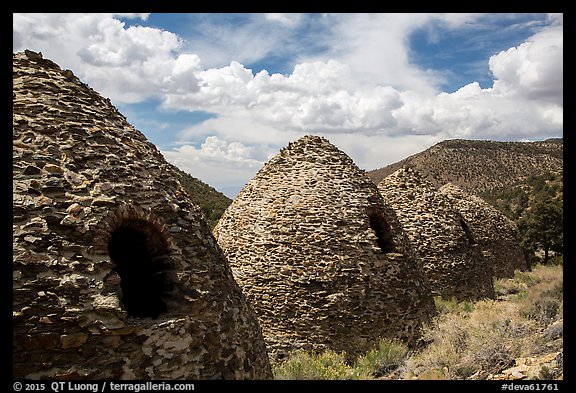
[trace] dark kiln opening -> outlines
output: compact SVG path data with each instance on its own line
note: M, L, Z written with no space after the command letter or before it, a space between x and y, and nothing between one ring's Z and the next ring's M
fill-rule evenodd
M121 280L120 284L122 291L121 301L129 315L137 317L156 317L167 310L166 304L163 297L169 288L163 267L158 261L158 256L167 253L158 246L163 243L161 238L162 234L149 223L145 221L135 220L126 222L112 232L108 245L109 256L116 266L116 270Z
M381 213L373 212L369 214L369 218L370 226L374 231L377 237L377 242L379 246L383 253L387 253L394 252L395 250L392 233L390 227Z
M467 224L462 217L459 220L460 225L464 231L469 243L470 244L474 244L476 243L474 238L472 232Z

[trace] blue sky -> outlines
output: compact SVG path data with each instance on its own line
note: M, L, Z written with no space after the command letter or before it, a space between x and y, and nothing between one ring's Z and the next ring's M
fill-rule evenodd
M13 14L13 50L37 50L64 68L72 69L82 80L111 101L151 142L157 145L167 160L233 198L279 148L306 134L322 135L351 156L361 169L375 169L405 158L445 139L538 140L563 135L563 14L205 14Z

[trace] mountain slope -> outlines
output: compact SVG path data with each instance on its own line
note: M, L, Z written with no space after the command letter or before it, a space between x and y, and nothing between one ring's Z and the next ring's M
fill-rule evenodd
M210 227L213 228L225 210L232 202L232 200L209 185L174 166L173 167L180 176L180 182L182 186L194 203L200 207Z
M396 163L367 172L368 176L377 184L386 176L403 167L412 167L422 174L437 187L450 182L469 192L477 195L517 184L532 175L540 175L546 172L558 173L562 171L563 165L563 138L534 142L503 142L455 139L443 141L422 152L418 153Z

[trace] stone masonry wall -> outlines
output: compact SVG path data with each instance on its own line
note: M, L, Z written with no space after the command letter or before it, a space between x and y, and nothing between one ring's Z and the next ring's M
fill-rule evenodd
M495 278L508 278L513 276L516 270L524 271L528 268L524 251L520 244L520 237L514 222L482 199L474 195L467 193L455 185L448 183L438 190L448 197L455 207L462 215L467 222L474 238L482 250L484 258L491 268Z
M384 199L393 208L410 240L420 255L433 294L448 298L454 297L460 300L474 300L482 298L495 298L491 268L485 260L481 250L470 229L467 221L454 207L450 200L436 189L416 171L408 168L398 170L385 178L379 183L378 188Z
M213 232L229 260L234 274L257 313L271 357L281 358L294 349L318 351L328 348L354 355L366 351L376 344L381 337L398 338L413 344L419 336L421 325L435 313L433 300L422 270L393 212L384 203L376 187L346 154L321 137L308 135L290 144L268 162L242 190L223 215Z
M178 181L178 176L153 145L139 132L105 99L77 79L74 74L33 52L13 54L13 377L33 379L266 379L272 377L262 333L253 311L235 281L225 258L196 206L189 200Z

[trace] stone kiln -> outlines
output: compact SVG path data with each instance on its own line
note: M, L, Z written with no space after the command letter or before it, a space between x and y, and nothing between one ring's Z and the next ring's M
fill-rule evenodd
M392 206L403 228L418 251L433 294L448 298L454 297L459 300L475 300L483 298L494 298L495 294L492 279L492 270L484 258L480 247L466 220L456 209L448 197L440 192L427 180L415 170L408 168L402 168L384 178L377 186L385 201Z
M235 276L257 313L270 353L279 359L296 348L319 351L328 348L338 351L345 351L351 356L365 351L376 345L380 337L397 338L413 344L419 336L421 324L435 313L433 300L422 270L393 213L384 203L376 187L348 156L324 138L310 135L291 143L268 162L242 190L225 212L214 230L215 237L227 256Z
M47 378L64 379L268 379L272 374L260 327L199 210L186 196L173 169L154 146L123 117L109 102L76 78L73 73L32 52L13 54L13 377L35 379Z
M516 270L526 271L528 267L527 255L521 246L520 239L516 226L513 221L500 212L481 198L466 192L452 183L448 183L438 190L448 197L455 207L462 215L468 224L474 238L482 250L485 259L496 278L508 278L513 276Z

